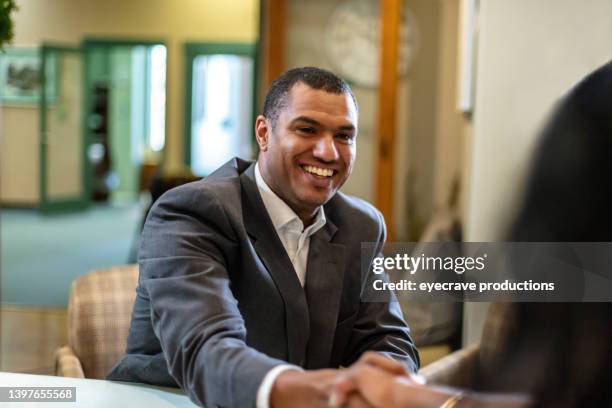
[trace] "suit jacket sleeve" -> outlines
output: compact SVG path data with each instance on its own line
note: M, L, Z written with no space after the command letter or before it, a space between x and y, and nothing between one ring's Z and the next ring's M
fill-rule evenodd
M258 387L268 371L283 362L269 357L247 346L245 324L231 290L226 262L236 244L232 227L222 207L213 196L200 189L185 186L171 191L161 198L151 212L145 225L140 253L141 286L150 298L152 326L161 345L171 375L192 400L204 406L243 407L254 406Z
M353 328L352 334L343 359L343 366L352 365L365 351L372 351L384 354L391 358L404 362L409 371L414 372L418 371L420 364L418 352L410 336L409 329L403 317L400 306L392 292L390 301L384 302L361 302ZM380 255L386 239L386 230L384 220L381 213L376 210L379 231L376 249L372 255ZM372 274L368 274L361 278L365 281L364 288L371 283Z

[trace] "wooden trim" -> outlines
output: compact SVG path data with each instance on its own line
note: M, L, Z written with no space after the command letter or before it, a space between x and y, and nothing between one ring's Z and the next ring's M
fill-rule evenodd
M262 85L260 88L263 92L267 91L272 81L283 73L285 69L285 47L287 11L286 0L261 0L261 43L262 49L261 56L262 78Z
M395 159L394 155L395 147L398 73L397 75L399 32L401 9L401 0L381 0L381 37L382 41L381 49L380 84L378 91L378 111L377 132L379 136L377 158L376 205L385 217L388 234L388 240L392 240L394 225L394 167Z

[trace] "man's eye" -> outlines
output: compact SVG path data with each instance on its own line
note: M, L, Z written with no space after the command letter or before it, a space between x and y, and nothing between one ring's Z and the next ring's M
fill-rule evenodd
M354 138L353 135L344 133L340 133L336 135L337 138L343 141L348 142L353 142Z
M311 134L315 133L315 129L310 127L301 127L297 129L298 131L298 132L306 134Z

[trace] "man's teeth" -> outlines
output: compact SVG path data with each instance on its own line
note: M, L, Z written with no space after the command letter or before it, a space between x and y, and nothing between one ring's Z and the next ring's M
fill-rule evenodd
M325 169L313 166L303 166L304 170L310 173L315 174L319 176L326 177L331 177L333 174L333 170L329 169Z

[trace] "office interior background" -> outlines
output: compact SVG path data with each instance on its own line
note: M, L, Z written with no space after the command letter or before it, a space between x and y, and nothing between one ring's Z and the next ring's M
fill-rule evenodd
M393 241L419 241L459 225L461 234L448 238L469 241L499 241L518 203L537 134L557 100L579 79L610 59L612 2L605 0L407 0L400 2L381 0L128 0L19 0L14 14L15 38L0 57L0 220L1 248L0 371L54 374L54 350L68 343L67 310L71 282L88 272L134 262L143 215L149 202L151 182L204 177L232 156L254 158L257 152L253 135L253 121L270 80L287 68L312 65L336 71L350 83L360 106L356 167L342 191L370 201L383 209ZM487 304L465 304L443 311L417 305L403 305L427 363L480 339ZM384 28L396 28L397 36L385 34Z

